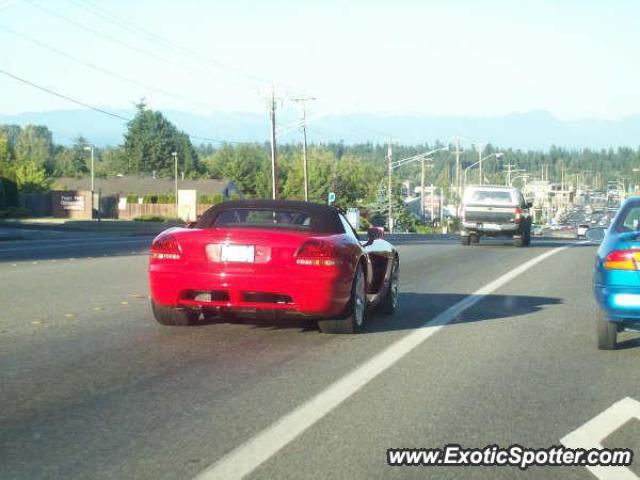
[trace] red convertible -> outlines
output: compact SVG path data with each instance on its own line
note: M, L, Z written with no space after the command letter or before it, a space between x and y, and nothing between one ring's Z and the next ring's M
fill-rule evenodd
M149 269L149 282L154 316L162 325L191 325L197 322L201 313L205 318L225 315L254 316L259 314L268 316L293 315L316 319L323 333L355 333L363 327L368 307L379 306L383 313L392 314L398 306L399 257L396 248L382 238L383 229L375 227L369 228L367 241L361 241L345 217L336 208L305 202L258 200L241 200L221 203L206 211L192 228L172 228L161 233L152 242Z

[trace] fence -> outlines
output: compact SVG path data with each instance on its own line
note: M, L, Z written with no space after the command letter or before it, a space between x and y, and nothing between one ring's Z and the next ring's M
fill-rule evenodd
M140 217L158 217L175 218L176 214L176 208L175 204L167 204L159 203L153 204L127 203L125 209L118 209L118 218L122 220L133 220ZM199 216L212 206L211 204L205 204L197 203L197 215Z

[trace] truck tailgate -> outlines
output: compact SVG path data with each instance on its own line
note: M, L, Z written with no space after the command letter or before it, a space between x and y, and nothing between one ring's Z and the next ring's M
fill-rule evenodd
M516 210L516 206L498 206L476 205L465 205L464 210L464 218L465 222L476 223L487 223L500 224L513 223L515 218Z

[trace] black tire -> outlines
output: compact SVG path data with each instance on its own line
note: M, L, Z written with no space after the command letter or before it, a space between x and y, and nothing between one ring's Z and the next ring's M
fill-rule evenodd
M471 243L475 244L479 244L480 240L480 236L476 234L473 234L469 236L470 242Z
M469 246L470 244L470 236L468 235L464 236L461 236L461 244L464 246Z
M523 247L525 245L523 236L513 237L513 246L519 248Z
M351 297L346 309L346 316L342 318L322 320L317 321L319 328L322 333L331 334L354 334L361 330L366 320L366 284L362 264L359 264L354 275Z
M617 343L617 339L618 327L616 323L609 320L604 312L598 308L596 314L598 338L598 349L603 350L615 350Z
M397 310L399 293L399 262L398 257L394 257L391 269L389 287L380 305L380 311L386 315L392 315Z
M187 326L194 325L197 321L199 316L199 312L187 309L161 306L152 301L152 309L154 316L158 323L169 326Z

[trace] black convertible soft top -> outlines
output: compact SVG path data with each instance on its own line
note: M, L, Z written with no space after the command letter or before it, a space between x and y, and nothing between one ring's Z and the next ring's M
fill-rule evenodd
M202 214L197 223L195 228L210 228L215 225L217 217L225 212L241 210L257 210L299 212L308 215L310 219L309 230L313 232L333 234L344 233L344 229L337 209L330 206L308 202L300 201L271 200L257 199L248 199L223 202L212 207Z

